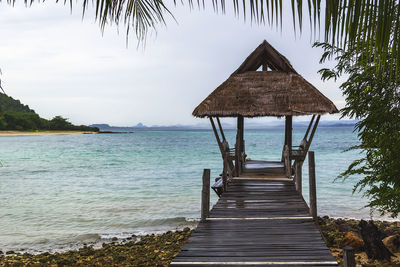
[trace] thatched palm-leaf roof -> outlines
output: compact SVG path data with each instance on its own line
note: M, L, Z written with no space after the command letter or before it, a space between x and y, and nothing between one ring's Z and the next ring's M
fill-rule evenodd
M235 117L240 115L246 117L270 116L305 115L333 113L337 113L338 111L334 104L311 84L295 71L288 60L265 41L259 46L253 52L231 76L208 96L193 112L193 115L197 117L215 116L222 117ZM268 67L272 71L256 71L261 65L265 69Z
M193 115L197 117L213 116L226 117L235 117L239 115L246 117L269 116L302 115L333 113L339 112L334 104L314 87L298 74L277 71L259 72L254 72L256 71L233 75L221 85L213 92L194 110Z
M287 72L297 73L290 63L288 59L281 54L274 48L265 40L246 58L246 59L232 75L242 73L248 71L255 71L261 66L265 65L272 70L282 71Z

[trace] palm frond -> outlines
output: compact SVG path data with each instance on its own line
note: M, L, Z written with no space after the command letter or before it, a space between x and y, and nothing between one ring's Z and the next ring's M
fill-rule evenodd
M307 13L311 28L311 34L315 36L323 28L324 41L343 48L363 44L357 49L362 49L375 57L375 64L384 68L389 51L393 55L391 64L395 65L397 70L395 75L399 76L400 64L400 0L313 0L290 0L294 31L302 31L303 19L303 5L307 5ZM82 9L84 14L90 4L94 4L96 17L102 28L111 23L119 24L123 23L127 26L128 34L130 29L133 28L138 39L144 40L149 30L156 29L159 24L165 24L165 19L167 15L174 17L166 5L170 1L162 0L83 0ZM267 21L269 25L282 26L282 17L288 14L283 14L283 5L282 0L231 0L233 10L236 15L242 15L245 20L250 15L250 20L259 23L263 23ZM202 8L211 8L217 12L225 12L228 1L224 0L175 0L170 3L174 6L179 4ZM72 8L73 0L64 0L64 4L68 3ZM28 6L36 0L24 0ZM325 17L325 24L321 25L321 16ZM5 0L10 4L14 4L16 0ZM365 39L360 43L360 38ZM393 30L395 34L391 35Z

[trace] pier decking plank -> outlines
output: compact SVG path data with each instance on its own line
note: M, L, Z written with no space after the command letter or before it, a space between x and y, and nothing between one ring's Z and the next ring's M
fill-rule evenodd
M278 179L265 179L246 177L240 177L230 182L227 190L210 211L210 217L204 222L200 222L181 251L171 264L173 266L225 266L230 265L241 266L337 266L336 261L323 241L320 233L309 214L308 208L302 197L297 193L293 181L282 177Z

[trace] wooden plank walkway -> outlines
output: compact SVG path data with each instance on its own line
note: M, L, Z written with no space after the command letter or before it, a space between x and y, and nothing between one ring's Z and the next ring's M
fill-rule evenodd
M223 193L221 197L210 212L210 217L204 222L200 222L181 251L171 264L171 266L225 266L229 265L240 266L337 266L336 261L323 241L320 233L309 214L307 205L295 189L293 181L286 178L253 178L248 176L233 179L229 184L227 192Z

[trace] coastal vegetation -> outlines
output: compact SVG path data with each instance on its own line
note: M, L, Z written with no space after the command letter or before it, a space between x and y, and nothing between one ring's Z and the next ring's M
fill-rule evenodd
M56 116L50 120L45 119L40 117L34 110L30 109L28 105L24 105L18 100L16 100L0 92L0 130L15 130L19 131L40 130L59 130L82 131L92 131L96 132L100 130L96 127L91 127L83 125L76 126L69 122L67 119L60 116Z
M315 46L323 48L325 52L321 60L323 62L333 57L337 63L333 69L324 69L320 71L323 79L337 79L343 75L348 76L347 80L340 86L346 99L346 104L342 111L342 116L360 120L355 126L355 130L358 134L360 144L349 148L361 151L360 158L354 161L340 177L345 178L355 175L363 177L355 184L354 190L363 191L365 196L369 198L369 207L378 211L382 214L389 213L396 218L400 212L400 163L399 159L400 147L400 97L399 93L400 85L399 68L393 62L397 56L391 48L387 53L386 62L383 66L376 64L375 59L377 55L363 48L367 39L361 36L355 46L345 49L326 43L316 43ZM389 41L393 43L399 37L392 28ZM400 16L399 9L396 13Z

